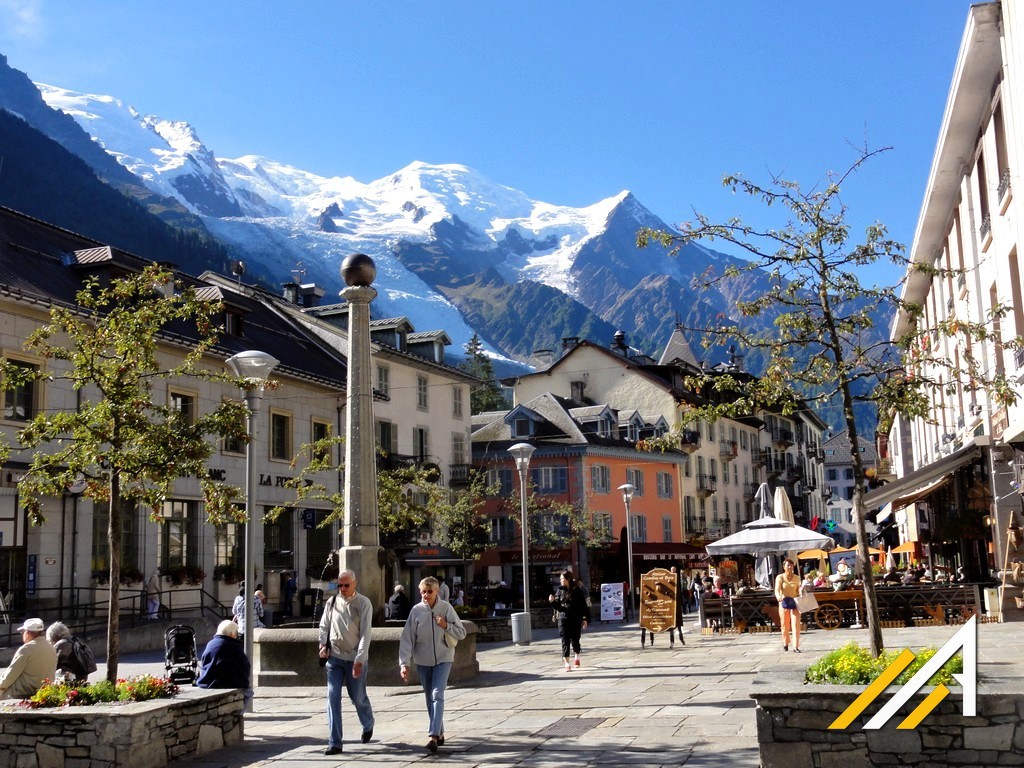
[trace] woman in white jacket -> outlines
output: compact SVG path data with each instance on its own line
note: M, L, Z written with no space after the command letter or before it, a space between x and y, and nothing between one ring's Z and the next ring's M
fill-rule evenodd
M455 644L466 637L466 630L452 606L439 598L439 582L433 577L426 577L418 584L422 600L411 608L401 636L399 652L400 673L403 680L408 681L409 665L414 662L425 695L429 721L429 738L426 748L433 754L444 741L443 719L445 690L455 654Z

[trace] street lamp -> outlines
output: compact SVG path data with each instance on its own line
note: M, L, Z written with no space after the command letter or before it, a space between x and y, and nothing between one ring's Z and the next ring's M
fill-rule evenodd
M256 419L268 377L279 361L270 355L259 351L244 351L227 359L226 363L237 377L246 379L242 389L248 410L247 433L249 440L246 451L246 495L247 521L245 527L244 557L245 603L244 650L251 663L253 658L253 638L255 617L250 596L255 588L255 562L254 558L256 521L255 495L256 479L253 441L255 436ZM252 711L251 699L246 711Z
M529 645L532 639L532 629L530 609L530 592L528 550L527 491L527 474L531 457L535 450L535 446L525 443L519 443L511 446L508 450L515 460L520 480L522 553L523 565L523 589L524 613L512 616L513 642L520 645Z
M622 491L625 509L627 540L627 557L628 561L627 572L627 580L629 588L629 604L632 617L635 613L633 569L632 530L631 524L630 507L631 500L636 489L634 485L627 483L618 487L618 490Z

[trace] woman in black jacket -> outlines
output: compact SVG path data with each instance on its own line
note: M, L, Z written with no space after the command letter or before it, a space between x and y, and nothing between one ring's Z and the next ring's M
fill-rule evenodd
M557 612L563 659L566 671L571 671L574 667L579 667L581 648L580 639L582 629L590 623L590 614L584 591L576 582L571 571L566 571L561 574L561 582L555 594L549 596L549 601L553 603ZM575 654L575 660L570 662L570 648Z

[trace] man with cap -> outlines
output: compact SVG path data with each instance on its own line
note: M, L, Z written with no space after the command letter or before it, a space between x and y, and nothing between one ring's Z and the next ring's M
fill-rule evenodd
M53 680L56 673L57 653L45 636L46 628L41 618L29 618L18 629L22 634L23 645L16 652L9 666L0 676L0 699L28 698L35 694L46 679Z

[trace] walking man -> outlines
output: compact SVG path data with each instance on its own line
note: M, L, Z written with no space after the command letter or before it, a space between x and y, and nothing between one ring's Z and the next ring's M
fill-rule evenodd
M319 628L319 658L326 660L328 691L327 711L329 731L329 742L324 754L333 755L342 753L341 689L343 684L353 704L362 727L361 741L366 744L372 738L374 725L373 711L366 692L367 665L373 607L367 597L356 592L356 576L351 570L340 572L338 579L339 594L328 600Z

